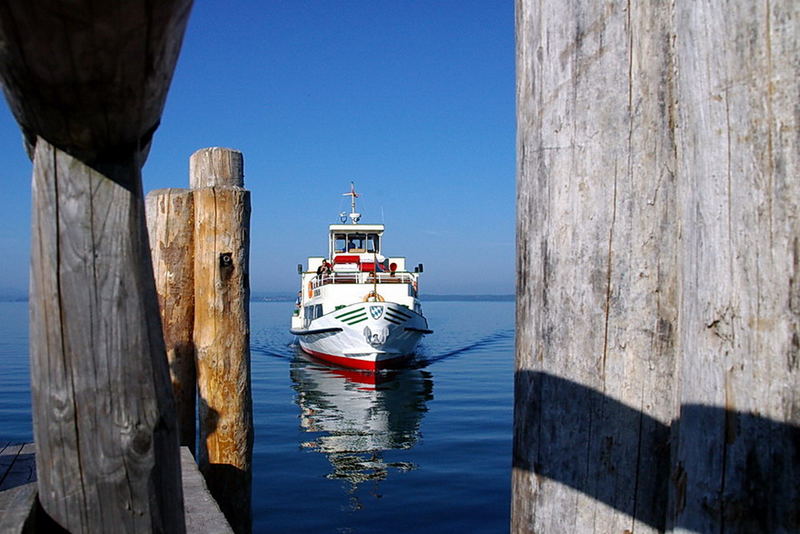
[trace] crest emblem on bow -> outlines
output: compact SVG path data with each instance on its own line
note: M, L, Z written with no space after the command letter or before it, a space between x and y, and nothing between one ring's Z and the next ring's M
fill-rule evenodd
M371 317L375 320L379 319L383 314L384 307L380 306L370 306L370 313Z

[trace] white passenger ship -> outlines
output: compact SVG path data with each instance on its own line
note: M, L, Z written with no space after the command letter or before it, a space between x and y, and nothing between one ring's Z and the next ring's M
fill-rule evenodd
M360 224L360 214L356 212L356 191L351 183L351 191L344 194L351 197L351 212L341 214L342 224L329 225L329 251L327 257L309 257L306 271L298 264L298 272L301 277L301 290L298 295L297 307L292 315L290 332L298 337L299 344L304 351L317 358L340 366L369 370L400 366L412 356L422 336L431 333L418 298L419 278L424 268L420 263L409 272L404 257L384 257L381 252L384 224Z

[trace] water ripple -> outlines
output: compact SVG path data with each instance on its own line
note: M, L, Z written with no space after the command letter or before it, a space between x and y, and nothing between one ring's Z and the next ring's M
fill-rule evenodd
M292 360L296 354L295 349L296 346L293 342L285 345L276 345L268 343L251 342L251 352L277 359L288 361Z
M509 342L513 343L515 333L513 329L502 329L485 336L467 345L438 354L434 355L427 355L424 348L419 351L415 359L414 368L423 368L438 362L471 353L475 352L479 352L491 349L504 349L508 347Z

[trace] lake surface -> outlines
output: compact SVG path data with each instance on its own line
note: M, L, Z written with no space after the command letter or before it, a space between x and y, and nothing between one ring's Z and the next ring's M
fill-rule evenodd
M303 532L366 533L389 532L507 532L509 527L513 390L514 302L424 302L424 311L435 334L425 337L412 368L373 375L334 368L305 358L287 331L293 303L254 301L251 305L251 345L255 435L253 485L253 532ZM27 350L27 303L0 303L0 441L32 441Z

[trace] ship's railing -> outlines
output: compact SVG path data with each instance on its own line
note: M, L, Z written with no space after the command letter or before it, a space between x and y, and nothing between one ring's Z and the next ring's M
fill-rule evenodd
M316 276L312 282L312 288L317 289L325 285L332 284L409 284L416 286L416 277L410 273L393 273L380 272L376 273L372 272L334 272Z

